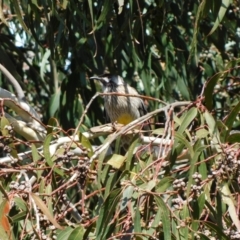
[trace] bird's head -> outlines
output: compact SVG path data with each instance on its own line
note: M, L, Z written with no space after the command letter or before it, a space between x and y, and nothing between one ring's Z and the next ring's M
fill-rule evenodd
M102 85L103 89L105 89L107 87L116 87L122 85L124 85L124 81L122 77L117 75L115 75L103 74L105 75L97 76L90 77L90 79L95 79L100 81Z

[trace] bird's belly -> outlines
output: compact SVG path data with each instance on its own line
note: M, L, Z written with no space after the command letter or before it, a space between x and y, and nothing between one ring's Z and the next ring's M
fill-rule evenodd
M117 117L116 121L121 124L126 125L136 119L131 115L127 113L123 113L125 114L121 114L121 115Z

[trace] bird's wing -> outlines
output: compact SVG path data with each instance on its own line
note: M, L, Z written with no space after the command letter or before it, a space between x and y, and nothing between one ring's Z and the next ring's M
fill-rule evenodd
M141 104L138 110L139 110L140 114L140 116L146 115L148 112L146 107L143 101L141 101ZM149 122L149 120L144 123L145 124L143 128L145 129L143 130L151 130L150 120Z
M110 123L110 119L105 108L104 109L105 123Z
M141 101L141 106L140 104L138 111L139 109L140 115L141 116L146 115L148 112L145 105L143 101Z

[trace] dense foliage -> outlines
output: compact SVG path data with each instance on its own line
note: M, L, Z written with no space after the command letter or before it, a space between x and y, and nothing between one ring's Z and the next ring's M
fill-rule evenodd
M239 202L240 165L239 138L239 93L240 2L232 0L216 1L212 0L124 1L92 1L88 0L34 1L1 1L0 12L1 25L0 44L1 121L0 196L0 234L3 239L132 239L240 239ZM125 155L119 149L122 135L133 129L128 125L113 133L112 126L99 126L105 123L102 97L94 95L101 87L88 77L107 72L121 75L128 83L138 89L139 93L146 95L149 114L138 120L136 125L150 119L153 129L150 133L151 138L137 134ZM110 143L115 143L115 150L111 154L107 149Z

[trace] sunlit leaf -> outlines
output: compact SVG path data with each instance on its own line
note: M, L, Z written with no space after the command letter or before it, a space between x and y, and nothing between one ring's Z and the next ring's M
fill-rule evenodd
M88 155L90 158L93 154L92 146L89 140L80 132L79 135L79 140L84 147L88 149Z
M52 215L47 207L41 199L40 197L33 193L30 194L35 203L38 207L48 219L56 228L61 229L64 227L60 226Z
M47 125L47 134L53 133L53 132L56 126L56 129L58 129L59 124L56 118L50 118Z
M32 151L32 157L34 162L38 162L36 161L40 160L41 156L40 156L36 147L33 143L31 147Z
M196 134L197 138L201 138L199 139L203 138L206 138L208 136L209 132L205 129L200 129L196 131Z
M54 166L54 163L51 156L49 148L52 138L52 134L49 134L45 139L43 146L43 150L44 156L46 160L46 161L51 168L52 166L53 168L53 171L62 176L63 176L63 173L61 169L57 168L58 167L53 167Z
M57 229L57 239L61 240L65 240L69 239L70 234L72 233L74 229L71 227L67 227L63 229L60 229L62 230Z
M138 206L137 206L135 211L134 220L134 232L139 233L143 232L142 231L141 226L141 216Z
M121 167L125 160L125 157L121 155L115 154L113 154L109 160L107 161L107 165L108 164L117 169L119 169Z
M84 235L85 230L84 229L82 226L78 226L80 227L75 228L71 233L68 238L70 240L82 240Z
M228 208L228 212L230 216L232 221L237 229L240 231L240 222L238 216L236 212L236 204L233 199L231 195L232 195L229 188L227 183L224 183L221 188L222 197L222 201L226 204L227 204Z
M54 116L58 109L59 109L60 105L60 96L61 94L59 90L58 92L57 92L53 95L52 96L50 100L50 107L49 112L50 116Z

